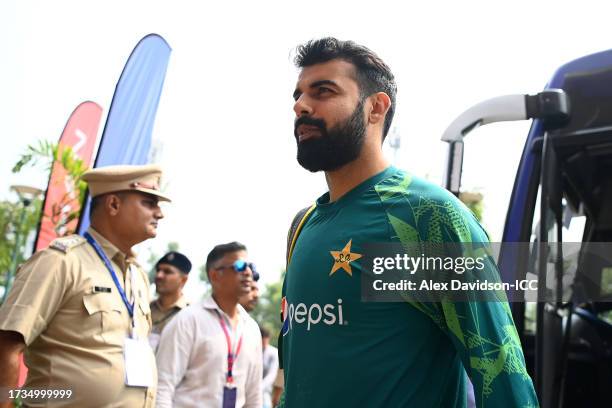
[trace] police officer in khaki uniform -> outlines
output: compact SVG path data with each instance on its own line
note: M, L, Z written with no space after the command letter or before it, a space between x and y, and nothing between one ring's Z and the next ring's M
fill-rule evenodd
M192 267L190 260L184 254L174 251L170 251L158 260L155 266L155 282L158 298L150 304L153 328L149 338L151 346L155 351L163 329L174 316L182 309L189 305L189 303L181 291L188 279L188 275Z
M29 370L24 388L31 389L71 390L71 399L49 397L25 400L27 406L120 407L153 407L157 381L154 357L147 340L151 327L148 277L136 262L131 247L156 235L157 223L164 216L157 202L170 200L159 192L161 169L152 165L140 166L112 166L87 171L83 177L88 183L91 196L91 226L84 237L74 235L54 240L48 249L39 252L27 261L17 274L15 283L0 310L0 387L16 388L20 352L25 351L25 363Z

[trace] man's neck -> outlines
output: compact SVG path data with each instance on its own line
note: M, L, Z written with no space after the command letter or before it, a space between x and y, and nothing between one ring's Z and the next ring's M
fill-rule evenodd
M374 152L374 154L368 154L364 151L357 159L345 165L337 170L325 173L330 195L330 202L335 202L347 193L366 180L386 169L389 165L388 161L382 156L382 151Z
M162 311L165 311L169 309L181 298L182 294L181 292L172 292L174 293L164 294L160 294L158 298L158 304L159 304Z
M116 247L123 253L127 255L131 254L131 247L136 243L129 242L116 232L108 223L99 221L92 220L91 227L95 229L102 236Z
M238 300L229 300L225 299L217 294L213 294L212 296L215 301L221 310L227 314L230 319L233 326L237 324L239 312L238 311Z

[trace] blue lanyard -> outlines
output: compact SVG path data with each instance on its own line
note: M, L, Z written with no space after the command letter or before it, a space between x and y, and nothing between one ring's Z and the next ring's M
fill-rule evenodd
M92 246L109 271L117 288L128 311L130 318L133 318L134 303L130 303L124 290L120 284L116 274L108 258L100 246L91 235L85 231L84 236L87 240ZM131 289L134 290L134 288Z

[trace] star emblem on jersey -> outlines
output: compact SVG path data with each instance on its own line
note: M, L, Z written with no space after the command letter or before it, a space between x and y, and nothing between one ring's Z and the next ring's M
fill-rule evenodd
M329 276L333 275L338 269L343 269L348 275L352 277L352 271L350 263L362 257L362 254L352 253L351 250L352 238L345 246L341 251L329 251L334 260L334 263L330 272Z

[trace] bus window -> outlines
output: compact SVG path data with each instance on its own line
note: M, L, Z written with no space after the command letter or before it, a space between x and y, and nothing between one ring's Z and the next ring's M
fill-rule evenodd
M518 166L525 142L525 135L528 131L530 123L526 122L509 122L501 124L495 124L477 129L470 134L469 147L465 149L464 156L461 192L476 192L482 195L482 204L483 208L481 222L492 242L501 242L505 218Z

